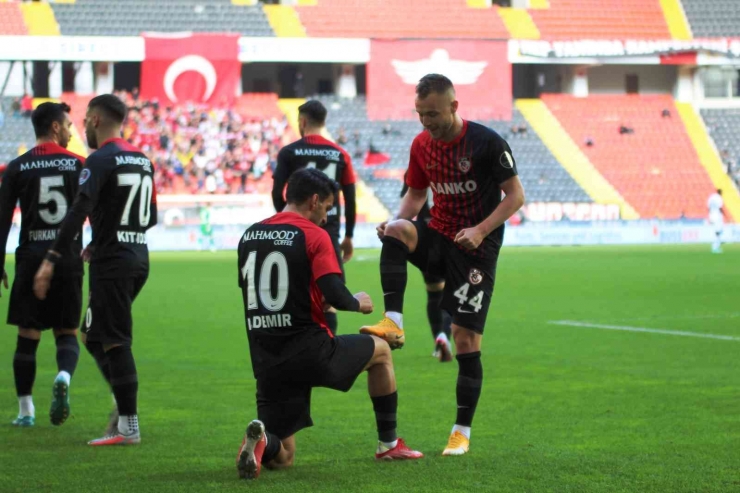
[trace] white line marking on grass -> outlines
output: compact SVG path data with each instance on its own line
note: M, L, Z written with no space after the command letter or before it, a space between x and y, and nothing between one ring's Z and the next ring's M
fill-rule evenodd
M613 330L633 332L654 333L667 335L693 337L705 338L723 340L736 341L740 341L740 337L683 331L677 331L661 329L655 329L639 327L623 326L599 324L565 320L559 321L550 321L549 324L556 325Z
M620 321L640 321L663 320L682 320L705 319L724 319L740 317L740 313L729 313L725 314L692 315L657 316L651 317L624 318L616 319Z

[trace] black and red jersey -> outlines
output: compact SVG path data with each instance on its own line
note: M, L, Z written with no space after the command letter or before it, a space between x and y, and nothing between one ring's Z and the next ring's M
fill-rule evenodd
M80 175L79 193L91 200L93 207L91 216L93 255L90 269L99 277L123 277L148 273L149 259L146 231L157 223L156 191L153 179L154 168L151 162L139 149L120 138L104 141L98 149L88 157L86 167Z
M297 170L305 168L315 168L321 171L341 186L357 183L351 159L348 153L338 145L319 135L309 135L282 148L278 155L277 164L274 175L275 184L281 193L290 176ZM338 237L341 213L338 195L333 208L329 211L325 228L332 234Z
M495 210L502 198L501 184L517 174L516 164L509 146L503 138L494 131L483 125L473 122L464 121L461 133L451 142L434 141L426 131L419 134L412 143L406 185L416 189L432 188L434 204L430 211L432 218L429 224L431 228L454 240L459 231L479 224ZM504 226L502 225L490 234L476 251L480 255L496 254L503 240Z
M331 240L326 231L296 213L282 212L249 227L241 238L238 249L239 286L242 290L246 322L253 367L255 375L288 359L292 356L310 347L319 338L332 337L323 314L323 296L316 281L325 275L341 273Z
M60 226L71 206L78 189L79 176L84 165L85 159L50 141L39 145L10 162L4 174L0 188L0 240L3 250L0 272L4 269L5 247L17 202L20 202L21 214L21 227L18 246L16 253L19 260L25 257L42 258L55 241ZM82 274L83 268L79 254L81 250L81 235L78 236L71 246L71 251L64 252L64 271Z

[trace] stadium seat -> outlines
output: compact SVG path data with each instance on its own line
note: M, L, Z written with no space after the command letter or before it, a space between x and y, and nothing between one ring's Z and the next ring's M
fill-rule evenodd
M685 13L695 37L735 37L740 36L740 3L734 0L682 0Z
M0 35L28 35L28 30L25 24L22 13L17 3L6 3L0 2Z
M566 95L543 95L542 99L597 169L638 212L644 218L674 219L683 216L690 218L702 218L706 216L706 200L713 189L712 182L701 164L681 119L677 117L665 118L661 116L663 109L675 109L672 97L667 95L593 95L587 98L576 98ZM632 128L634 133L619 134L620 124ZM594 146L585 146L586 137L593 139Z

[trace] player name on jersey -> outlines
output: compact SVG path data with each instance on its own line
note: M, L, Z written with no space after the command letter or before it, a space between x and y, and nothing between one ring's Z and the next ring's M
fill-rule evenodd
M57 168L61 171L75 171L77 166L78 160L74 158L57 158L59 159L40 160L27 163L20 163L20 172L31 170L53 168Z
M117 238L120 243L128 243L143 244L147 244L147 238L146 233L135 232L129 231L117 231Z
M278 314L266 315L258 315L247 318L248 329L250 330L254 329L273 328L292 327L291 314L279 313Z
M56 239L58 233L58 229L48 229L46 230L30 230L28 233L28 237L29 241L52 241Z

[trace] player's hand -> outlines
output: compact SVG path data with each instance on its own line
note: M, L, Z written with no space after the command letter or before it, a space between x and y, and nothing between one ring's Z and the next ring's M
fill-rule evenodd
M383 221L376 229L376 233L377 231L378 238L382 240L384 238L385 232L386 227L389 221Z
M94 248L95 247L90 244L88 244L82 251L80 256L84 262L89 263L92 257L93 252Z
M365 292L361 292L354 295L354 297L358 300L360 304L359 311L364 314L369 314L373 312L373 304L371 299L369 295Z
M346 236L340 245L340 249L342 253L342 259L344 263L349 262L353 255L353 243L352 238Z
M474 250L478 248L485 238L485 236L475 227L471 228L467 228L460 231L455 238L455 242L467 250Z
M5 271L3 271L2 278L2 283L7 290L9 287L7 272ZM0 297L2 291L0 289Z
M33 292L38 299L43 300L46 298L54 272L54 264L47 260L43 260L34 278Z

